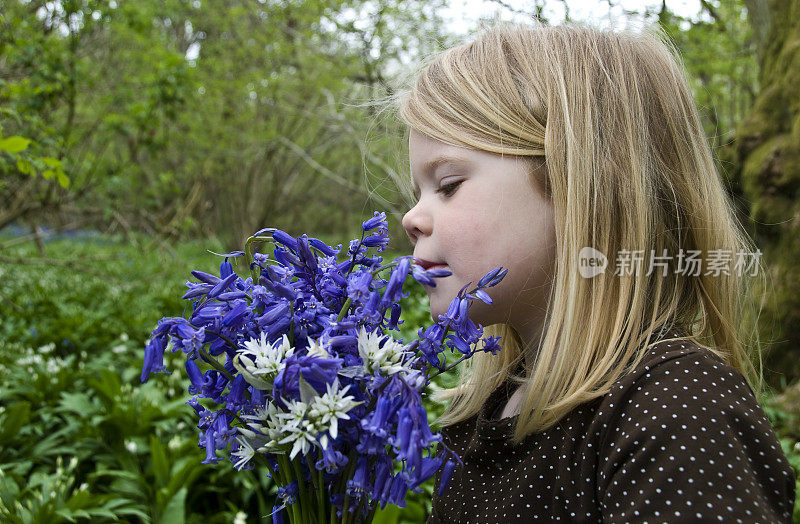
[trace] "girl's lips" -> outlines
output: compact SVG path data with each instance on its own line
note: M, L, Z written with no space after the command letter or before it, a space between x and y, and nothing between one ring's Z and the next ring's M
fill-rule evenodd
M426 271L433 269L443 269L447 268L447 265L441 262L434 262L428 261L424 259L419 258L415 258L415 261Z

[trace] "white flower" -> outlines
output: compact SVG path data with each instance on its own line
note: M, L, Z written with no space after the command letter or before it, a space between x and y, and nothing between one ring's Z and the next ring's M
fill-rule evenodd
M270 382L279 372L283 368L285 359L294 353L294 349L290 344L286 335L273 344L269 344L266 339L266 334L262 332L259 340L253 339L244 342L245 349L241 350L235 357L233 362L234 366L245 378L248 383L259 389L268 390L272 387Z
M348 411L362 403L356 402L354 397L345 395L350 386L345 387L342 391L338 390L339 386L338 377L333 384L327 384L327 392L321 396L316 397L310 407L308 413L308 417L314 421L316 426L322 428L322 431L328 431L332 439L336 439L338 432L338 419L349 419ZM327 435L323 434L319 439L323 449L327 448L328 440Z
M383 337L377 333L368 333L363 326L358 336L358 345L359 355L363 361L366 368L367 372L372 373L378 371L385 375L390 375L402 371L409 372L412 371L403 365L403 360L406 355L405 346L399 343L391 337Z
M239 448L235 451L231 452L231 455L237 459L234 463L234 468L239 470L249 462L255 456L255 450L248 440L248 439L241 436L237 436L236 439L239 443Z
M273 452L280 451L280 447L277 442L284 436L283 428L283 421L277 416L281 413L274 404L268 403L266 409L260 409L251 415L243 415L243 418L252 422L251 426L252 430L239 427L239 431L247 438L252 440L259 439L257 452Z
M330 358L330 355L326 349L320 345L318 341L309 339L308 356L314 356L324 358Z
M240 511L236 514L233 524L246 524L247 513Z
M305 417L309 407L306 403L299 401L289 401L287 404L289 411L277 414L276 417L286 421L282 428L284 433L289 433L277 443L282 444L293 443L292 449L290 453L290 461L300 452L304 454L308 453L312 445L318 444L316 435L320 432L314 423Z

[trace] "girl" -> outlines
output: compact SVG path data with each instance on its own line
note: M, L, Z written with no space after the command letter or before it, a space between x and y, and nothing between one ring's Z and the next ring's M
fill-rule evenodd
M502 283L490 291L495 305L471 308L470 316L504 337L499 354L479 353L469 360L457 387L443 394L452 400L440 420L445 445L461 456L447 489L434 497L431 523L529 522L535 519L580 522L696 521L790 522L794 497L794 475L754 394L761 386L746 349L754 329L745 310L749 276L759 269L754 248L736 220L715 167L686 81L671 50L654 36L582 28L501 25L484 32L477 40L436 55L421 71L411 89L399 98L399 115L409 128L410 164L417 202L402 221L423 267L445 267L453 273L429 290L432 316L442 314L458 290L498 265L510 269Z

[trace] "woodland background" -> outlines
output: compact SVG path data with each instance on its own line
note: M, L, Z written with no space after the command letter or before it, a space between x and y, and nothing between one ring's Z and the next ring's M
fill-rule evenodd
M337 244L355 235L360 222L380 208L390 215L395 254L410 250L398 221L411 202L403 183L408 175L403 128L374 101L393 94L419 59L464 37L446 32L441 13L446 0L82 0L66 1L0 0L0 520L8 522L110 521L141 522L268 522L275 488L264 475L234 473L228 463L203 467L178 360L170 361L175 373L137 385L145 340L159 318L183 314L180 298L189 269L214 270L218 260L208 252L237 249L248 235L266 225L313 234ZM764 404L794 468L800 473L800 204L800 0L702 0L700 12L690 17L676 15L666 0L658 8L625 15L662 27L680 51L721 171L744 224L761 249L768 274L759 326L766 351ZM430 485L405 508L381 511L378 522L423 522L429 509ZM568 1L538 0L522 9L494 0L502 13L546 19L546 5ZM424 292L416 290L410 298L410 323L426 321Z

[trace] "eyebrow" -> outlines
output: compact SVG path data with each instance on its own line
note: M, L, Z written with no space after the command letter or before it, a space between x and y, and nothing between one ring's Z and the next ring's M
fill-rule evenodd
M440 166L444 164L451 163L469 164L469 160L462 157L444 155L446 156L440 156L424 164L422 170L423 176L426 174L431 173ZM413 192L416 199L419 200L420 196L420 189L412 173L412 180Z

